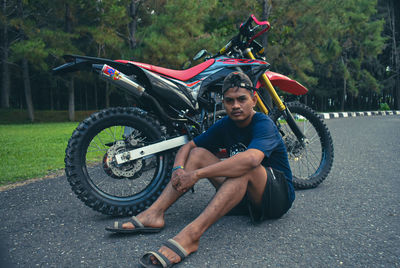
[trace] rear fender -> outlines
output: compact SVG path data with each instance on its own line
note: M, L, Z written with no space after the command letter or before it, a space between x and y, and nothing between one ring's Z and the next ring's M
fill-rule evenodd
M65 55L64 58L66 63L60 66L53 68L53 74L60 75L72 72L79 71L91 71L100 72L104 64L116 69L124 74L128 76L132 75L136 75L136 80L147 89L151 88L150 82L147 76L144 72L143 69L135 65L127 63L123 63L116 61L108 59L76 55Z
M60 66L53 68L53 74L58 75L82 70L85 71L91 71L93 66L93 65L106 64L122 72L127 75L132 71L131 65L126 64L118 62L108 59L93 57L84 56L76 55L64 55L63 58L65 59L66 63Z
M279 89L294 95L305 95L308 91L308 89L296 81L291 79L288 77L281 74L269 71L266 71L265 73L269 79L272 85L275 86L279 87ZM261 83L259 81L256 86L257 88L261 87Z

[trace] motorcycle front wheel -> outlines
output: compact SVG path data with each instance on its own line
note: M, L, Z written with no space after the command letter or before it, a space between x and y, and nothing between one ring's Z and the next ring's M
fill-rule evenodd
M161 193L169 181L174 158L175 151L171 150L120 164L116 162L115 155L156 142L165 138L166 133L157 121L142 110L133 108L111 108L95 113L83 121L72 134L67 146L65 160L65 169L68 180L74 193L89 207L106 215L125 216L135 215L152 204Z
M271 119L275 122L281 134L287 149L290 164L293 176L293 184L296 189L304 189L313 188L319 185L328 175L332 167L334 155L333 142L330 133L328 129L320 117L310 108L298 102L290 102L285 104L292 114L299 128L305 136L305 140L301 143L296 137L286 121L283 111L274 109L270 115Z

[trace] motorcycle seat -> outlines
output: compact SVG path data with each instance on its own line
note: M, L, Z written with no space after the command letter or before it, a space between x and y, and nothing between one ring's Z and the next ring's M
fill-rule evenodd
M116 60L117 62L124 63L128 63L136 65L140 67L159 74L163 75L180 80L181 81L186 81L192 78L200 73L212 65L215 61L215 59L209 59L209 60L188 69L184 70L177 70L169 69L144 63L137 62L133 61L123 60Z

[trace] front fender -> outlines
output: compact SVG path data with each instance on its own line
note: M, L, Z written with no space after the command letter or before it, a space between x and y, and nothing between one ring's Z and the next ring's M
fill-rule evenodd
M308 91L308 89L296 81L291 79L288 77L281 74L269 71L266 71L265 73L271 82L272 85L275 86L284 91L295 95L305 95ZM257 87L261 86L261 85L258 81Z

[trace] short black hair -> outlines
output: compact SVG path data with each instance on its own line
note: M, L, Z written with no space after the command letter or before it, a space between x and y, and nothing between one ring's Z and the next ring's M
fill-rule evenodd
M223 83L222 92L223 95L231 88L237 87L244 88L252 92L254 91L253 85L250 79L245 73L241 72L232 72L225 78Z

